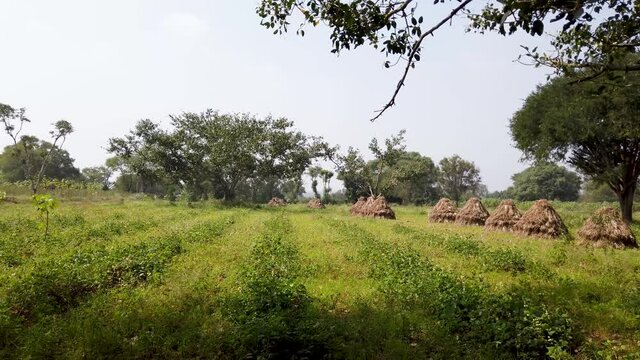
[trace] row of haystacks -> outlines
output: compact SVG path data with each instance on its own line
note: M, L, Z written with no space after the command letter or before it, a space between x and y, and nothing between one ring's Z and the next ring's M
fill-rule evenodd
M512 200L503 200L490 216L478 198L470 198L461 210L457 211L449 199L444 198L434 207L429 216L429 221L441 223L452 222L464 225L484 225L487 229L503 231L511 231L517 234L547 238L557 238L568 234L568 229L559 215L547 200L538 200L522 215ZM635 237L616 209L610 208L602 208L586 221L583 227L578 232L581 244L590 244L597 247L611 247L620 249L628 247L638 247Z
M321 200L317 198L313 198L308 202L307 207L313 209L324 209L325 207L325 206Z
M520 234L551 238L557 238L567 233L567 229L559 215L546 200L539 200L524 214L520 213L512 200L503 200L492 214L489 213L478 198L472 197L466 203L458 212L448 199L441 199L429 216L430 222L453 222L463 225L474 225L485 226L490 230L513 231Z
M377 218L391 219L395 219L395 213L390 207L386 200L383 196L373 196L366 198L361 196L356 203L354 203L349 212L353 215Z

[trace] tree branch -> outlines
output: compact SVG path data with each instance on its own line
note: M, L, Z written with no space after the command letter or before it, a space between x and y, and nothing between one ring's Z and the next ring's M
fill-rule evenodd
M409 54L407 64L401 77L391 98L383 108L377 111L377 115L369 120L372 122L376 120L383 115L384 112L395 105L395 101L401 89L405 82L410 69L415 62L415 55L420 49L421 44L423 40L434 32L447 22L451 20L454 16L468 5L468 4L474 0L464 0L461 4L452 10L449 15L444 18L434 26L420 36L420 37L414 44Z

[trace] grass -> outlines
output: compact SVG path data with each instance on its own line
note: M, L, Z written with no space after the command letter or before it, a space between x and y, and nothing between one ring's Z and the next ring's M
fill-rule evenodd
M30 204L0 204L0 358L266 358L544 358L615 359L640 358L640 250L591 249L575 245L571 237L599 204L554 203L570 230L570 238L559 240L528 238L472 227L426 223L427 207L396 207L397 221L349 217L348 206L332 206L323 210L308 210L300 204L277 209L255 207L231 208L215 204L173 205L160 201L65 202L52 214L50 235L45 239L40 219ZM640 225L633 224L634 233L640 234ZM529 204L518 205L524 211Z

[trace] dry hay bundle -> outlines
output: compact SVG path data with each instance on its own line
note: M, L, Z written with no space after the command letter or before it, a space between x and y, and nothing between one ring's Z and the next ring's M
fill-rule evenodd
M272 207L286 206L287 205L286 201L282 199L277 197L273 197L268 203L267 206Z
M458 212L455 222L458 224L467 225L477 225L484 226L486 221L489 216L488 212L481 202L479 198L475 197L471 197L465 204L463 208Z
M610 207L606 207L598 210L594 215L587 219L584 225L578 232L580 239L579 244L588 244L597 247L611 247L619 249L623 249L629 247L638 247L635 237L628 226L623 220L618 210Z
M456 218L457 212L455 207L448 198L441 198L432 210L429 215L429 221L432 222L441 223L454 222Z
M383 196L373 196L365 199L361 197L352 208L351 213L355 215L370 217L375 218L395 219L395 214L388 204Z
M497 230L507 231L511 231L516 223L523 216L516 207L514 202L511 200L503 200L491 215L486 219L485 225L488 229Z
M360 215L360 214L362 211L362 209L366 203L366 198L364 197L359 197L356 203L353 204L350 210L350 213L353 215Z
M316 198L309 200L307 207L313 209L324 209L325 207L325 206L320 199Z
M514 232L524 235L529 235L547 238L556 238L567 234L568 231L563 221L555 210L547 200L542 199L535 202L533 206L523 214L519 221L513 227Z

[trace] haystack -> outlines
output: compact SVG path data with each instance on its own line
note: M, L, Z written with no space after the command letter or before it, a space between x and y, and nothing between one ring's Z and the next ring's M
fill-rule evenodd
M268 203L267 206L272 207L286 206L287 205L286 201L282 199L277 197L273 197Z
M466 202L464 206L457 214L455 222L462 225L477 225L484 226L486 221L489 216L488 212L481 202L479 198L473 197Z
M507 231L511 231L516 223L522 216L516 207L514 202L511 200L503 200L491 215L486 219L485 225L488 229L495 230Z
M364 197L359 197L356 203L353 204L350 210L350 213L353 215L360 215L360 214L362 211L362 209L366 203L366 198Z
M457 212L455 207L448 198L442 198L434 207L429 215L429 221L432 222L441 223L454 222L456 218Z
M316 198L312 198L308 203L307 207L313 209L324 209L325 207L325 206L320 199Z
M618 210L608 207L598 209L594 215L587 219L582 228L578 231L579 243L591 245L597 247L610 247L619 249L623 249L629 247L638 247L635 237L628 226L623 220Z
M362 197L352 206L351 213L355 215L370 217L375 218L395 219L395 214L388 204L383 196L373 196L361 201Z
M528 235L549 238L556 238L568 233L566 226L558 214L548 201L543 199L536 201L532 207L524 213L518 222L513 227L514 232L524 235Z

